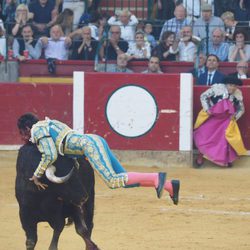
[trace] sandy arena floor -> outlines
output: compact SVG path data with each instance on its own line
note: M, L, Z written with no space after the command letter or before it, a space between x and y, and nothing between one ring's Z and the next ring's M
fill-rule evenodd
M210 164L206 163L204 169L182 168L167 168L168 178L179 178L181 182L180 202L178 206L174 206L166 194L161 200L157 200L155 190L148 188L142 188L111 190L106 187L97 176L96 181L96 193L95 224L93 235L93 239L102 250L138 250L195 249L199 250L210 249L223 249L228 250L233 249L250 250L250 171L250 158L243 158L234 163L233 169L221 169ZM18 206L14 194L16 152L2 152L0 154L0 169L1 173L0 180L0 250L19 250L24 249L25 236L20 224L18 214ZM83 241L76 234L73 226L64 229L59 245L59 250L77 250L84 249ZM40 223L39 228L39 240L36 250L42 250L48 249L52 231L47 223ZM161 171L164 169L154 168L139 168L127 167L131 171Z

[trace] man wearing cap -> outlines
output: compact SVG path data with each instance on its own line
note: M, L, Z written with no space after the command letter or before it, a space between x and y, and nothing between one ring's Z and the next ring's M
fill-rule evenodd
M212 33L215 28L221 28L224 32L224 24L221 18L213 16L212 13L212 6L209 4L203 4L201 8L202 14L202 16L195 21L194 26L193 34L196 36L200 37L202 39L206 38L211 39L212 37Z
M244 114L245 108L244 108L242 92L238 87L242 85L242 80L228 76L224 78L224 83L215 84L201 94L200 98L202 107L203 108L198 115L194 128L194 141L199 153L198 157L196 160L196 167L201 167L203 164L205 158L222 167L231 167L233 161L237 159L241 155L246 155L247 153L243 143L239 129L237 125L237 120Z

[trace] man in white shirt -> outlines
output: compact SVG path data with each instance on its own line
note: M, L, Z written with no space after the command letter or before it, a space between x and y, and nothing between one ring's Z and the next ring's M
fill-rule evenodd
M195 41L196 40L192 38L192 30L191 26L184 26L181 31L181 37L179 41L178 47L179 55L179 61L192 62L193 62L197 52L197 47L193 40Z
M45 55L45 59L52 58L59 60L68 60L69 50L69 48L71 44L71 40L69 37L65 37L63 36L63 32L60 26L59 25L55 25L51 28L50 33L50 38L46 37L41 37L40 40L41 44L44 49Z
M133 42L135 38L135 34L136 26L138 23L138 19L133 15L131 13L128 9L123 9L123 10L118 12L116 16L112 16L108 21L108 24L111 25L119 25L121 29L121 38L125 40L130 43L131 42Z

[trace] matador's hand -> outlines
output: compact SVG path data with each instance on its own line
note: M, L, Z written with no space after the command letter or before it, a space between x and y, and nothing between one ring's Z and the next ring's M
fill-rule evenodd
M33 175L32 178L29 179L29 180L34 182L34 183L38 188L39 190L43 189L44 190L49 186L46 184L41 183L37 177Z

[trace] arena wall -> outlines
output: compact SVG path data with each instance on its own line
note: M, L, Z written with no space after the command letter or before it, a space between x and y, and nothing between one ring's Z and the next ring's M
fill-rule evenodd
M101 73L82 73L76 72L74 76L80 80L78 86L70 84L40 84L6 83L0 83L0 110L1 120L0 141L1 149L13 149L18 147L21 143L16 126L16 120L22 114L29 111L38 114L41 119L46 116L61 120L78 130L88 133L97 133L104 137L122 162L139 165L144 161L142 165L156 165L160 166L173 165L190 165L192 161L192 123L200 108L199 94L207 87L192 86L192 77L188 74L172 74L154 75L134 74L130 75ZM250 149L250 112L248 108L250 104L250 86L244 86L242 89L245 101L246 113L239 123L244 142L248 150ZM122 108L122 97L129 104L127 113ZM142 123L136 124L133 118L141 117ZM146 110L143 110L142 102L146 102ZM114 120L115 115L120 115L120 120ZM149 119L145 116L150 112ZM139 95L139 101L134 97ZM131 104L129 97L132 93ZM124 115L130 119L123 119ZM73 106L73 97L75 93L74 104ZM138 109L133 109L134 104ZM192 99L195 103L193 108Z

